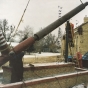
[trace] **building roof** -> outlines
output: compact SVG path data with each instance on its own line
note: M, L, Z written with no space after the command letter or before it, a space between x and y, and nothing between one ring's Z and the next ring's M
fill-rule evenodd
M78 29L77 28L84 25L88 23L88 21L84 23L83 23L74 29Z

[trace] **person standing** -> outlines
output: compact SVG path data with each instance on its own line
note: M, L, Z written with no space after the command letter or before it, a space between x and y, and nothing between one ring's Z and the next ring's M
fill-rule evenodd
M82 64L82 56L81 52L77 52L77 55L78 65L81 69L83 67Z

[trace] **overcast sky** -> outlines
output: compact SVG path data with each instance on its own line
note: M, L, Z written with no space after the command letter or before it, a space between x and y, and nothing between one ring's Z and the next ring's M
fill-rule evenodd
M18 29L23 30L25 26L26 27L28 24L29 26L34 28L34 32L38 32L36 31L40 30L41 26L43 28L50 24L51 23L58 19L59 14L58 13L59 9L58 6L62 7L62 13L61 11L62 15L61 13L62 16L68 12L73 9L77 6L81 4L80 0L30 0L28 7L25 13L23 18L23 22L20 25ZM17 27L18 24L22 15L24 10L26 7L28 0L0 0L0 17L1 21L3 19L7 19L10 26L11 25L15 25ZM88 15L88 6L78 14L71 19L73 20L71 20L73 24L76 24L77 20L79 25L82 23L83 23L83 19L85 15ZM64 30L64 25L61 26L62 30L63 32ZM53 32L57 34L58 29L57 29ZM88 0L82 0L83 2L83 3L88 1Z

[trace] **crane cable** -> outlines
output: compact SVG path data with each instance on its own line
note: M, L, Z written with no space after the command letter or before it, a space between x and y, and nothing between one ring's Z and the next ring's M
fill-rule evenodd
M26 11L29 4L29 1L31 0L28 0L28 2L25 9L24 10L24 11L19 22L17 27L14 31L14 33L12 37L14 37L16 33L16 31L17 31L19 26L22 21L24 15Z

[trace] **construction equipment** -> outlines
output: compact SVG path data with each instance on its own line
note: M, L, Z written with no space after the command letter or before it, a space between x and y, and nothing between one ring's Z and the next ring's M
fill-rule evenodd
M5 50L3 51L9 53L12 51L16 54L19 54L20 53L29 47L33 44L35 43L35 41L39 40L51 32L58 27L71 18L85 8L88 4L88 2L85 3L80 5L71 11L67 13L67 14L63 16L59 19L49 25L42 30L38 32L35 34L34 35L34 36L27 39L22 42L8 52L9 51ZM11 59L9 58L12 58L9 54L3 57L1 55L0 60L0 66L1 66L5 63Z

